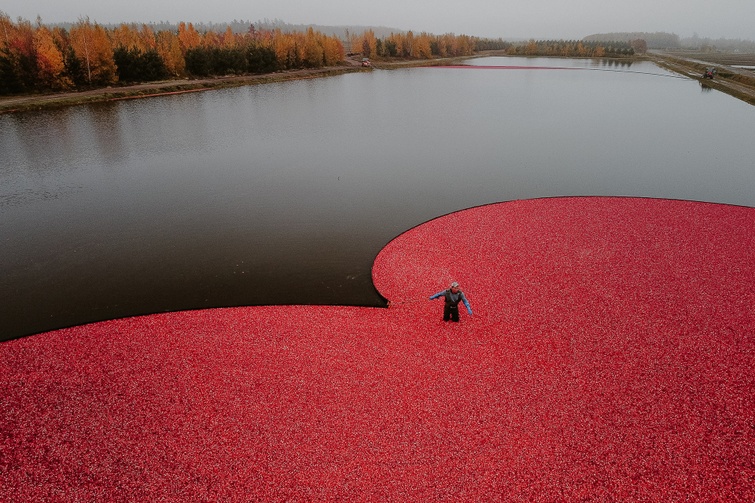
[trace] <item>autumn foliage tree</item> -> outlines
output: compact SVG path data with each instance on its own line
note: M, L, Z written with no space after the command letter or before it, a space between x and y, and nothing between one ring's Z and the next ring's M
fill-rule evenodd
M11 22L7 15L0 13L0 29L2 30L3 44L0 56L0 89L6 92L21 92L33 89L37 81L36 52L33 29L29 21L21 21L15 24Z
M623 57L632 56L636 53L633 48L629 43L623 42L604 42L581 40L544 40L538 41L534 40L530 40L524 44L510 45L507 50L508 54L515 55L538 56L583 57L603 58L601 57Z
M113 58L117 69L118 81L123 82L152 81L166 78L170 75L165 63L157 48L157 39L151 27L143 24L141 28L135 25L122 24L110 32L110 39L114 47Z
M392 33L388 36L383 38L377 38L372 30L367 30L361 34L353 34L349 36L349 42L352 52L360 52L365 57L413 59L430 59L438 57L455 57L472 55L478 50L477 43L484 40L469 36L452 34L436 35L424 32L417 34L411 31L403 33ZM502 48L501 43L497 45L493 42L488 42L486 49Z
M163 30L157 32L149 25L123 24L109 29L85 18L81 19L68 30L58 27L45 27L38 18L36 26L20 19L16 23L0 11L0 94L112 85L121 82L146 81L174 77L259 73L300 68L315 68L340 64L345 54L342 42L336 37L325 35L311 28L304 32L289 33L278 30L255 30L253 26L243 33L235 33L229 25L222 31L205 30L200 32L192 23L180 23L175 31Z
M105 29L96 23L92 24L87 17L86 19L81 20L72 27L70 33L71 46L81 66L85 70L86 84L93 86L103 86L117 83L117 71L114 59L114 53L111 41Z
M34 34L34 47L36 55L38 87L54 90L62 90L71 88L74 84L66 72L65 58L60 47L56 42L52 32L47 28L43 26L39 26Z
M201 35L197 32L192 23L188 23L180 22L178 29L178 38L182 50L184 54L189 50L198 47L202 41Z
M236 74L251 74L339 65L345 58L344 41L335 36L329 36L310 28L305 31L284 31L279 28L234 30L228 25L219 30L195 27L192 23L181 22L174 30L164 29L157 31L150 25L126 24L108 27L93 23L87 18L81 19L67 30L60 27L46 27L38 18L36 25L20 19L14 23L5 13L0 12L0 94L64 90L170 78L197 77ZM418 34L412 32L394 33L379 39L371 29L361 34L345 36L351 51L373 58L429 59L439 57L469 56L480 50L510 48L510 44L462 35L446 34L438 36L423 32ZM596 49L584 44L578 52L599 54L602 49L608 55L612 48ZM532 42L532 51L543 50L543 44Z
M185 60L180 41L177 34L167 31L161 31L155 36L156 50L162 61L168 75L178 77L184 74L185 70Z

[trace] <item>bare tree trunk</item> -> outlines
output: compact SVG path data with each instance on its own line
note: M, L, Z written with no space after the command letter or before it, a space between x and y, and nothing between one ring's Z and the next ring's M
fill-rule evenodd
M88 45L86 39L86 33L84 33L83 36L85 50L86 62L87 63L88 79L89 85L91 85L91 79L92 79L91 75L90 58L89 59Z

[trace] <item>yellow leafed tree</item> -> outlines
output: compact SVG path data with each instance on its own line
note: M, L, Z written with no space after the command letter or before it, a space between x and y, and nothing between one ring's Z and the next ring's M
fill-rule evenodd
M343 45L336 37L326 37L323 42L324 60L326 66L331 66L337 64L344 59L345 53Z
M169 74L176 77L184 75L185 69L185 61L180 42L178 38L174 33L167 31L161 31L157 34L156 41L156 49L164 64Z
M412 56L424 59L428 59L432 57L431 44L431 36L428 34L423 32L415 39L414 48L414 53Z
M324 52L321 41L322 37L315 33L311 26L307 30L304 42L304 61L307 67L319 67L323 65L324 59Z
M178 37L183 53L184 53L190 49L197 47L202 43L202 36L197 32L192 23L187 25L183 22L179 23Z
M228 26L222 38L222 44L225 49L232 49L236 48L237 44L236 37L233 32L230 26Z
M157 45L156 36L153 29L149 25L143 24L139 34L144 48L144 50L156 49Z
M363 56L368 58L373 57L377 55L377 40L373 30L367 30L357 39L358 46L354 46L354 50L361 51Z
M62 90L72 87L72 82L65 74L65 64L63 55L57 45L55 44L52 32L47 28L40 25L35 32L34 39L35 51L37 58L37 69L39 82L42 86L55 90Z
M130 25L124 23L110 31L110 37L114 48L122 47L128 50L135 50L143 51L144 49L141 39L139 36L138 32L134 31Z
M221 43L220 35L213 31L209 31L203 34L202 39L201 45L206 48L215 48L220 47Z
M70 37L71 45L77 58L80 62L85 73L85 77L90 85L107 85L117 82L117 75L115 63L113 57L113 48L110 40L104 28L97 24L92 24L87 18L78 22L71 28Z

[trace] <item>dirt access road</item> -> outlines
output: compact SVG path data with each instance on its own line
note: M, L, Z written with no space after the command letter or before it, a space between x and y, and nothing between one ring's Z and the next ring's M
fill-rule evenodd
M361 66L361 58L347 58L343 65L316 69L295 70L258 75L230 76L202 79L171 80L95 89L82 91L4 97L0 97L0 114L27 110L55 108L85 103L112 101L201 91L205 90L331 76L345 73L370 70ZM647 55L648 59L671 71L699 81L706 86L734 96L755 106L755 72L722 64L722 55L715 53L708 54L654 51ZM449 58L440 60L410 61L373 64L376 68L396 68L457 62L467 58ZM713 80L701 78L706 66L717 66L718 74ZM755 65L755 54L752 59L748 64Z
M726 56L718 53L703 54L699 53L673 52L654 51L648 54L649 59L658 65L673 72L699 81L703 85L731 95L755 106L755 71L751 70L738 68L722 63ZM717 69L717 75L712 79L702 78L705 68L713 66ZM741 60L747 64L755 66L755 54L748 60Z
M79 91L0 97L0 114L30 110L57 108L79 104L151 97L202 91L207 90L323 77L372 70L362 66L362 58L358 54L346 58L341 65L314 69L302 69L255 75L229 76L200 79L187 79L142 83ZM389 69L416 66L447 64L461 61L469 57L459 57L428 60L414 60L383 62L372 65L376 68Z
M28 110L54 108L86 103L122 100L183 93L231 87L323 77L364 70L360 66L348 62L340 66L312 69L296 70L257 75L230 76L202 79L193 79L171 80L103 88L81 91L4 97L0 97L0 114Z

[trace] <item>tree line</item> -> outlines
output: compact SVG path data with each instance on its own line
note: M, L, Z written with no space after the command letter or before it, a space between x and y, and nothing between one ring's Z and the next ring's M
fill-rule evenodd
M614 32L610 33L594 34L582 39L587 42L596 43L604 43L610 41L615 41L629 43L634 40L643 40L649 49L666 49L680 47L680 40L678 35L665 32L656 32L652 33L646 32Z
M617 41L630 42L634 40L643 40L648 49L659 49L663 50L686 49L708 51L717 51L751 53L755 52L755 40L721 38L715 39L700 36L696 34L687 38L681 38L674 33L660 32L649 33L645 32L614 32L610 33L595 34L587 36L582 40L593 42Z
M525 43L511 45L506 51L508 55L541 56L582 57L607 58L632 56L639 52L644 52L647 48L641 39L630 42L617 41L607 42L576 40L569 41L565 40L531 40Z
M469 56L483 50L504 49L510 45L500 39L485 39L471 36L450 34L436 35L424 32L415 35L412 31L393 33L383 37L377 37L373 30L369 29L358 35L347 35L350 52L355 53L360 53L365 57L413 59L426 59L452 57Z
M437 36L426 33L393 33L378 39L370 28L357 36L346 34L345 41L334 35L326 35L310 27L303 31L284 31L279 28L258 30L251 24L243 31L228 25L223 29L197 30L193 24L180 22L174 30L169 25L127 24L104 26L84 18L70 25L45 26L38 17L35 23L20 19L15 23L4 13L0 11L0 95L80 89L109 86L119 83L144 82L174 78L263 73L293 69L322 67L336 65L344 61L346 49L370 57L397 58L426 58L470 55L479 50L505 47L505 42L451 34Z
M348 53L379 59L424 59L469 56L481 51L502 50L513 55L551 55L576 57L610 57L633 55L636 49L629 42L537 41L515 44L498 39L480 38L466 35L399 32L378 37L371 28L357 34L345 33L343 39L335 35L327 35L310 27L302 31L284 31L278 27L261 29L251 24L244 29L229 25L199 30L191 23L150 25L127 24L104 26L84 18L70 25L45 26L38 17L35 23L20 19L15 23L0 10L0 95L84 89L109 86L120 83L143 82L176 78L268 73L277 71L339 65Z
M38 19L35 24L22 20L14 22L5 14L0 12L0 95L42 91L57 91L107 86L122 82L141 82L183 77L199 77L215 75L264 73L299 68L315 68L337 64L345 58L343 44L337 37L327 36L310 29L305 32L285 33L279 30L256 30L251 25L245 33L234 33L229 27L223 32L208 31L201 33L190 23L180 23L176 31L156 31L149 25L124 24L109 29L83 18L69 28L47 27Z

